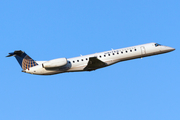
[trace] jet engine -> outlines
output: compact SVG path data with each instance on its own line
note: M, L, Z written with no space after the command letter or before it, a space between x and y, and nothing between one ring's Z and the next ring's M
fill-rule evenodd
M59 59L54 59L43 63L42 66L44 68L56 68L65 66L67 63L67 59L65 58L57 58Z

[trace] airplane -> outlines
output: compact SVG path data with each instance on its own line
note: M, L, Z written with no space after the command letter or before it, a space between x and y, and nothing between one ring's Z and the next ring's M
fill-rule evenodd
M5 57L9 57L14 56L17 60L22 68L22 72L39 75L51 75L60 73L71 72L90 71L109 66L114 64L120 62L128 60L146 57L165 53L170 52L175 50L174 48L166 46L156 43L147 43L149 44L144 44L130 47L107 51L88 55L71 58L59 58L47 61L36 61L34 60L30 57L23 51L19 50L17 50L11 53L10 52L8 56Z

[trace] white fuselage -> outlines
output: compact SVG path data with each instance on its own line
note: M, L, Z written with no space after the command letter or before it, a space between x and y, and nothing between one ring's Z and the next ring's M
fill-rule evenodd
M67 59L68 63L64 66L50 69L43 68L42 64L48 61L36 61L38 64L38 66L35 66L31 68L28 70L24 70L23 72L34 74L43 75L49 75L67 72L86 71L85 68L88 64L89 60L89 58L94 57L98 57L96 58L105 63L106 63L106 66L100 66L96 69L108 66L122 61L134 59L144 57L160 54L169 52L175 50L175 49L170 47L164 46L154 43L149 43L147 44L146 44L135 46L119 49L102 52L88 55L71 58Z

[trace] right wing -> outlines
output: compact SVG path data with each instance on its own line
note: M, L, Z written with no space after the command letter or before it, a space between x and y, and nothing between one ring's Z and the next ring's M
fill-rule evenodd
M96 57L91 57L90 56L89 61L87 65L84 69L85 70L90 71L103 67L107 66L108 65L104 62L103 62Z

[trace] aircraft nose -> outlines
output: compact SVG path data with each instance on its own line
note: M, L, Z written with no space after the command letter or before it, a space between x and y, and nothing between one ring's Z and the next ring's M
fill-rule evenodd
M166 46L162 46L161 49L161 51L166 52L170 52L175 50L175 48L170 47Z

